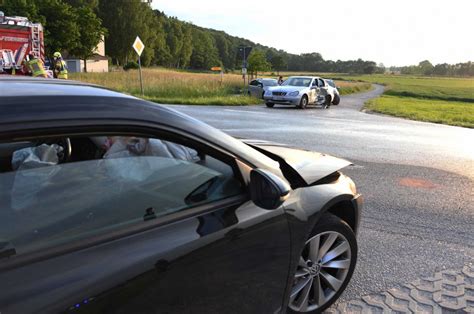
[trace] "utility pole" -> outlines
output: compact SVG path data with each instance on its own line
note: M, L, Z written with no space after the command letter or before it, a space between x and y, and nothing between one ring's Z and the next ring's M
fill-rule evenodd
M242 66L242 71L244 86L244 93L245 93L247 86L246 82L247 68L247 59L250 54L252 47L246 46L240 46L239 48L239 52L241 53L243 61Z
M246 62L246 58L245 53L246 47L244 47L243 50L243 64L242 68L243 68L247 69ZM246 88L246 70L244 74L243 72L244 88Z

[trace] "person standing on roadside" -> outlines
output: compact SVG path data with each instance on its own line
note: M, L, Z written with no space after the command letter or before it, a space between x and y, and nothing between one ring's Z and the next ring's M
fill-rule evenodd
M68 72L66 62L64 61L60 52L56 52L53 54L54 60L54 66L53 68L54 78L63 79L68 79Z
M278 85L282 85L284 81L282 76L279 76L278 83Z

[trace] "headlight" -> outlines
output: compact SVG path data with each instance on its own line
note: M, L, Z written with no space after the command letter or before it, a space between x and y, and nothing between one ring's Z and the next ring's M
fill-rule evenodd
M293 91L295 92L291 92L287 95L292 96L297 96L299 93L299 91Z

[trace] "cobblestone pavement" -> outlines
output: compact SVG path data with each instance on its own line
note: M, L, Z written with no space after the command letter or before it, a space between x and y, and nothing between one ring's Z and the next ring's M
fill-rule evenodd
M431 277L423 278L414 281L397 288L393 288L381 293L368 295L364 296L360 299L337 304L325 312L333 314L342 313L454 313L474 313L474 264L471 263L464 266L462 270L458 271L448 270L437 272Z

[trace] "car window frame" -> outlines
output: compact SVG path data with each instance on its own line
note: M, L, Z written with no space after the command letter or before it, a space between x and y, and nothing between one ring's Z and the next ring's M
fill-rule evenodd
M84 239L74 240L67 243L54 246L38 251L34 251L11 257L0 259L0 271L21 267L33 263L63 255L98 245L121 239L126 237L145 232L180 221L188 219L225 207L238 205L250 200L250 195L248 189L248 180L244 179L250 175L242 171L250 172L254 167L235 156L215 147L211 143L183 135L182 132L174 132L157 126L152 128L121 125L105 126L101 125L95 128L87 127L65 127L41 129L31 129L18 133L11 140L0 140L1 143L52 137L52 138L77 136L82 137L102 136L106 135L135 136L154 138L170 141L196 149L225 163L231 167L235 178L242 184L242 193L204 204L189 207L185 210L158 217L152 220L146 221L139 225L128 226L99 235L94 235ZM3 134L2 138L8 137L8 134ZM243 168L240 163L247 166Z
M264 79L261 81L263 85L263 87L269 87L278 86L278 84L277 80L271 79ZM264 82L271 82L275 84L273 85L265 84Z

